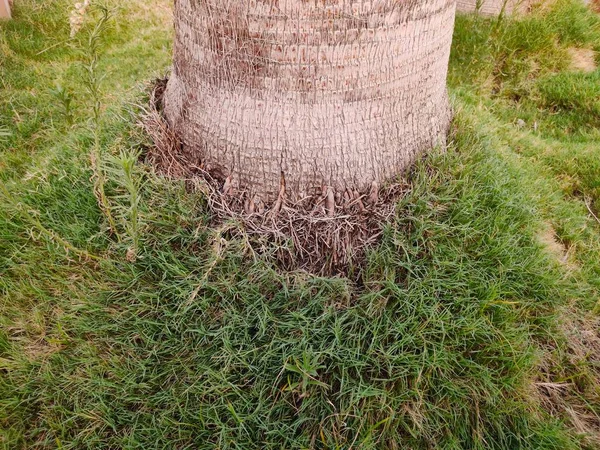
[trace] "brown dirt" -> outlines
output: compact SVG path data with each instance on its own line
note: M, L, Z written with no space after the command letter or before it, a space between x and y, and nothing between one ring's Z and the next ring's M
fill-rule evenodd
M569 263L570 250L559 238L555 230L550 223L546 223L544 228L538 235L538 239L550 255L554 256L561 264L568 265Z
M557 332L557 339L547 345L530 392L534 401L541 406L551 415L565 421L575 433L582 435L587 443L594 449L600 444L600 418L591 405L597 405L600 400L600 318L592 314L583 318L580 312L575 313L578 305L572 305L560 312L560 322ZM544 228L538 235L539 240L549 254L554 257L569 271L578 269L576 265L570 258L571 248L563 243L550 223L546 223Z
M556 0L527 0L523 2L525 6L526 4L527 11L531 11L535 10L541 12L545 12L551 9L556 2Z
M571 59L571 63L570 66L571 70L584 72L588 73L593 72L597 69L596 56L596 51L589 49L572 47L567 50Z

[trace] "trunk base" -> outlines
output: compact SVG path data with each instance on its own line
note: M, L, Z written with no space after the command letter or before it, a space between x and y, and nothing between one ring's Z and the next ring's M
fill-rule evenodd
M251 197L245 191L234 190L229 178L222 178L219 173L210 173L200 166L189 163L181 150L182 144L176 134L169 126L162 112L162 98L167 80L158 80L152 92L150 107L142 119L142 125L155 144L146 153L147 161L153 165L159 173L172 178L187 179L189 188L205 193L213 218L213 225L219 232L219 237L239 238L247 244L251 253L272 256L282 270L304 270L311 273L326 276L337 275L359 277L368 249L379 244L385 225L394 219L396 201L408 191L409 184L400 178L390 181L383 187L373 184L368 192L337 192L326 186L321 194L292 201L286 193L285 181L282 177L280 193L276 201L266 205L256 197Z

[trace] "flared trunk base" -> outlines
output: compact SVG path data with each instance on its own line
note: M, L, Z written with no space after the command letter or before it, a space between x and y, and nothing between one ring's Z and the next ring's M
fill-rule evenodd
M337 195L369 192L374 184L381 185L407 168L418 155L437 146L444 146L451 115L445 87L455 11L455 0L309 1L295 0L177 0L175 11L176 34L173 71L165 93L165 113L170 125L182 141L185 158L193 164L226 180L230 188L245 192L255 202L271 204L279 199L283 185L288 199L299 200L333 191Z

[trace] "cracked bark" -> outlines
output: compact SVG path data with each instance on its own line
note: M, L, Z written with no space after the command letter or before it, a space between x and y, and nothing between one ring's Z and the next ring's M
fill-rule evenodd
M229 187L271 204L281 198L281 186L285 186L287 196L294 199L331 192L370 192L374 183L379 185L406 169L420 153L444 144L451 116L445 87L455 11L454 0L175 0L175 23L174 66L165 94L165 112L167 119L182 141L186 159L228 181Z

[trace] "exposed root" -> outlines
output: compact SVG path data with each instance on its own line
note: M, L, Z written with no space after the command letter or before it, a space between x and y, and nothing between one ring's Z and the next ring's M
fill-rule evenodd
M273 207L267 210L252 208L247 210L244 206L246 196L229 195L219 191L219 183L210 179L210 174L203 174L209 188L207 197L217 224L233 219L239 222L243 227L233 231L248 236L255 251L262 253L272 251L278 262L284 269L301 269L324 275L351 273L365 256L366 250L377 243L383 230L383 225L391 219L395 212L394 201L404 190L402 183L389 187L380 193L381 200L375 204L363 205L367 196L356 193L346 193L341 203L336 203L332 188L328 188L322 197L311 198L295 203L288 202L285 195L281 195Z
M187 160L181 143L161 113L161 100L167 80L158 80L152 92L150 106L142 116L142 126L155 144L147 151L147 160L162 174L169 177L186 179L190 188L202 190L207 198L215 227L233 221L237 225L226 228L231 238L244 238L257 254L272 254L281 268L288 270L298 269L321 275L355 275L368 250L379 242L385 224L389 222L395 213L395 201L409 188L406 183L398 180L382 188L374 182L369 192L361 193L355 191L335 192L330 186L324 186L321 195L308 197L292 202L286 194L285 178L282 174L280 191L277 200L271 205L264 205L260 199L245 192L234 191L232 180L207 171L202 167Z
M161 112L162 97L166 88L167 79L158 79L155 83L150 95L150 102L148 107L144 109L141 119L141 126L152 141L154 145L149 147L146 154L147 161L155 167L162 173L170 177L179 178L184 177L190 173L189 165L182 151L181 143L174 132L168 125Z

